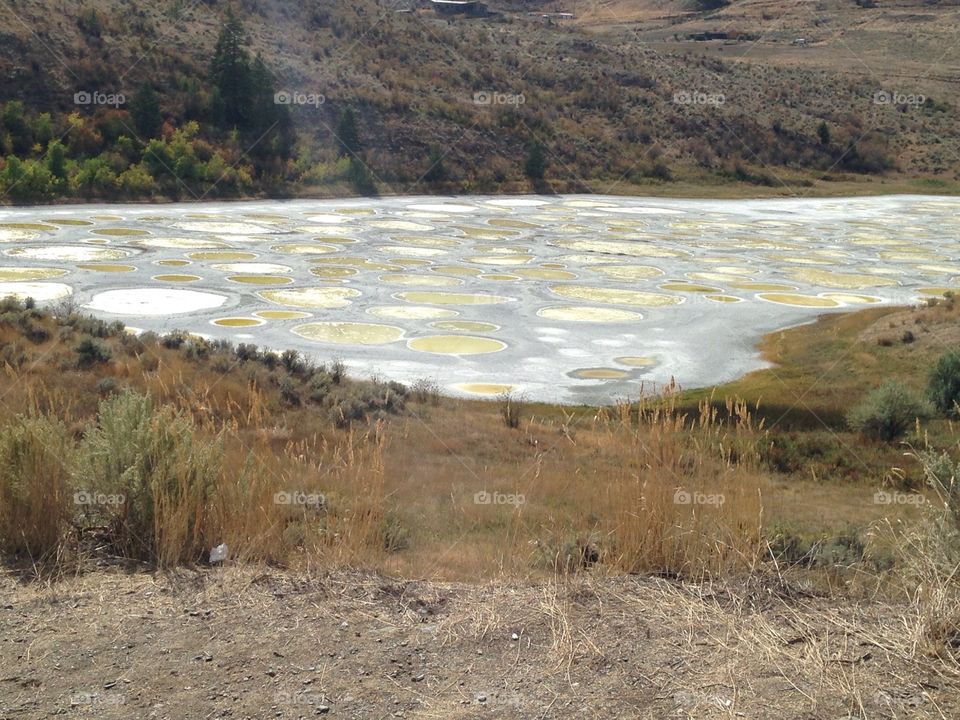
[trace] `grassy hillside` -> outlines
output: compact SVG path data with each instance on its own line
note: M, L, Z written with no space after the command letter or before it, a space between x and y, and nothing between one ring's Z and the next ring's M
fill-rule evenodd
M886 45L887 61L858 74L841 52L850 42L832 23L855 22L868 37L878 19L852 15L847 5L825 4L819 17L801 13L787 27L751 2L733 3L716 14L656 7L649 23L607 4L594 4L571 24L547 24L508 4L488 18L444 18L415 4L415 12L399 12L396 3L361 0L355 3L155 3L143 7L113 0L54 5L34 0L20 0L0 8L4 34L0 49L0 101L4 101L0 154L27 161L27 166L0 169L6 199L23 202L69 197L176 197L191 199L246 195L557 190L611 192L684 192L691 183L703 194L730 184L756 193L875 192L877 187L948 191L955 188L958 124L950 85L937 61L937 23L914 21L924 52L907 58L904 44ZM243 94L240 113L224 112L225 85L215 72L216 45L231 10L240 19L248 65L260 58L258 92ZM784 39L807 26L822 29L804 57ZM720 27L731 39L706 44L687 39L701 27ZM935 9L942 32L957 20L946 10ZM75 105L75 93L88 93L95 103ZM854 57L867 57L874 48L857 46ZM902 74L893 57L913 64Z
M926 376L951 344L958 309L951 300L910 311L887 309L837 316L769 337L766 346L781 363L726 387L598 409L525 404L512 397L493 402L442 399L431 385L350 381L339 364L313 365L293 351L278 355L247 345L212 344L185 334L135 336L62 307L53 315L6 300L1 318L5 372L0 387L7 415L0 431L1 491L0 539L14 558L72 563L103 552L163 566L202 562L213 547L225 541L235 557L291 565L358 564L416 576L477 577L505 572L526 575L593 568L700 576L752 570L776 557L782 564L827 569L847 562L874 572L897 562L892 538L876 543L877 522L915 523L945 503L953 490L930 486L921 456L955 449L954 427L934 411L890 410L905 421L891 438L847 426L849 413L883 381L897 380L918 397L926 393ZM917 500L892 504L872 501L878 490ZM74 504L74 493L125 501Z

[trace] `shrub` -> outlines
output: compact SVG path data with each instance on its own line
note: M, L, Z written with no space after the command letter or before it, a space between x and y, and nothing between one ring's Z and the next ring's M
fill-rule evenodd
M175 330L163 336L160 340L161 345L165 348L170 349L178 349L189 340L189 334L185 331L179 330Z
M520 423L520 408L518 403L510 393L504 393L499 396L500 404L500 413L504 423L508 428L515 429L519 427Z
M851 428L873 438L886 441L891 441L903 435L913 422L929 415L929 409L923 401L915 397L907 388L896 382L890 381L869 393L847 416L847 421Z
M439 386L435 381L428 378L422 378L415 381L411 387L410 393L415 401L422 404L430 404L436 406L440 404L441 398L441 391Z
M283 403L291 407L295 407L301 404L299 389L294 381L289 377L284 377L280 383L280 392Z
M112 356L112 352L109 346L103 342L93 338L87 337L80 342L74 349L78 356L78 366L83 368L109 361Z
M21 322L21 330L24 337L34 344L40 344L47 341L50 337L50 332L43 324L32 319L24 317Z
M334 383L330 374L325 371L321 371L314 374L309 383L309 396L310 400L316 403L323 403L327 398Z
M956 417L958 413L958 402L960 402L960 351L951 351L940 357L929 377L928 386L928 395L935 408L940 413Z
M301 374L306 368L306 362L300 353L296 350L288 349L281 354L281 362L289 374Z
M0 430L0 547L6 553L25 555L35 561L58 555L68 534L73 506L72 488L70 480L75 451L69 432L61 421L44 416L30 417L20 416Z
M238 360L242 361L257 361L260 357L260 352L255 344L239 343L235 349L235 354Z
M221 473L222 445L219 436L214 443L201 436L193 421L169 408L155 409L149 397L128 391L100 401L97 423L88 428L81 446L78 477L86 489L124 498L122 503L96 509L104 513L111 540L122 554L166 567L199 559L207 543L203 536L205 513L214 483Z

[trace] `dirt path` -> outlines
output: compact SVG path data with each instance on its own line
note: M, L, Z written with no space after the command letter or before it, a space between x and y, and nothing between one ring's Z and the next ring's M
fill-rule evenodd
M308 718L325 715L347 718L754 718L822 720L845 718L947 718L960 716L960 683L932 659L909 657L911 609L778 594L769 586L734 591L649 579L583 579L560 585L405 583L367 575L339 573L318 577L231 568L158 576L101 571L46 587L20 584L8 574L0 582L0 718Z

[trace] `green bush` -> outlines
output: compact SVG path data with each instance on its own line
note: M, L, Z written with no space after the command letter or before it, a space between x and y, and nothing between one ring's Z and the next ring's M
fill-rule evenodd
M937 363L931 372L928 383L928 396L938 412L955 417L958 415L958 403L960 403L960 352L952 351L940 357Z
M30 417L19 416L0 430L0 547L4 553L26 556L35 561L58 555L69 531L74 499L71 476L75 455L74 444L66 427L61 421L44 416Z
M88 337L82 340L74 349L78 356L78 365L81 367L89 367L95 364L107 362L112 358L112 352L110 346L100 340Z
M870 392L848 415L846 420L851 428L873 438L886 441L892 441L904 434L917 419L929 416L930 408L900 383L890 381Z
M208 543L204 536L206 513L214 484L221 473L222 443L201 439L192 420L168 408L155 409L150 397L129 391L101 400L96 424L88 428L80 448L78 479L87 490L114 497L123 497L123 502L96 508L101 513L115 547L121 554L166 567L199 559Z

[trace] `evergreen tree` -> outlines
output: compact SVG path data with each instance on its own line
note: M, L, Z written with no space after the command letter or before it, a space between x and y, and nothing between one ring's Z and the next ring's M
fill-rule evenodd
M355 156L351 156L349 160L348 172L347 175L356 192L362 195L373 195L376 191L374 181L365 164Z
M446 171L443 162L443 153L439 146L435 145L430 148L428 159L429 166L423 178L428 182L432 183L442 181L446 176Z
M64 146L59 142L54 140L49 143L46 158L47 168L55 180L57 186L65 186L67 178L66 155Z
M2 115L2 124L12 139L12 150L18 154L28 153L33 144L32 134L25 117L24 106L21 101L8 101L4 107Z
M248 130L251 102L251 71L249 57L245 48L247 37L242 24L236 16L230 11L218 37L210 70L214 91L213 113L215 122L222 127L236 127Z
M137 131L141 139L145 141L155 137L161 127L162 119L158 98L151 84L143 83L138 89L131 101L129 108Z
M543 145L537 141L534 141L529 148L524 167L524 172L526 176L532 180L540 180L544 178L546 166L546 160Z
M339 155L355 155L360 151L360 146L355 115L352 109L348 107L342 111L336 133L338 142L340 146L339 151Z
M250 151L253 155L263 157L267 156L288 157L292 151L295 138L289 108L285 105L276 103L276 88L271 74L259 53L251 67L250 79L251 93L250 115L249 122L251 132L257 142Z
M820 143L824 146L828 146L831 141L831 134L829 128L825 122L822 120L817 129L817 132Z

